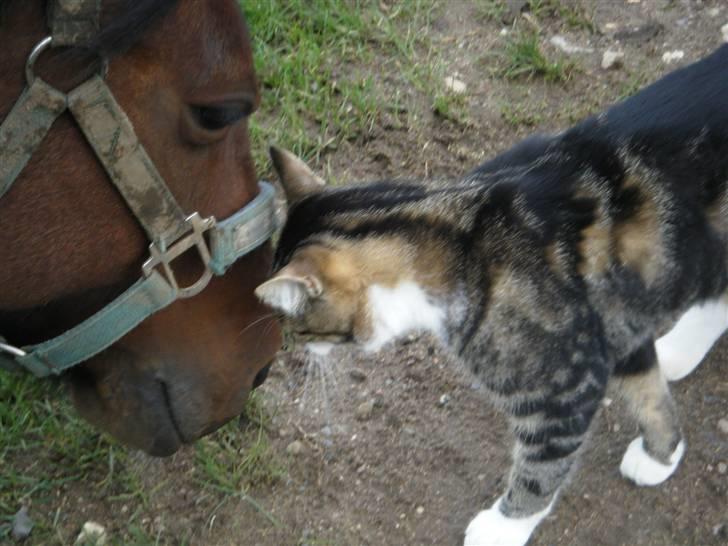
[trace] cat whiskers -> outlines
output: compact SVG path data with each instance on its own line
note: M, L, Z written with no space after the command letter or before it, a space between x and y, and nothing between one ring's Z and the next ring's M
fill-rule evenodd
M332 422L331 400L330 393L339 389L336 374L333 368L334 360L330 355L331 345L320 343L308 343L303 351L303 373L305 378L299 404L300 411L304 411L311 407L314 414L323 412L325 424L330 426Z

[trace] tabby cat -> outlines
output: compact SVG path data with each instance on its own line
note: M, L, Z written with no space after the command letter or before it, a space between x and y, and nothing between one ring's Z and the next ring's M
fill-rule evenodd
M622 474L640 485L658 485L674 473L686 448L665 375L659 366L654 342L688 312L687 316L657 345L671 378L692 370L728 324L728 44L705 59L670 74L624 102L557 135L531 137L460 179L449 181L386 181L328 189L301 161L288 152L272 149L272 157L292 205L276 253L274 277L257 288L257 295L307 333L346 335L371 351L412 330L432 331L447 349L482 381L491 398L509 417L515 443L507 490L491 508L480 512L465 530L465 545L523 545L554 505L555 498L578 456L611 377L624 395L642 433L629 445L620 467Z

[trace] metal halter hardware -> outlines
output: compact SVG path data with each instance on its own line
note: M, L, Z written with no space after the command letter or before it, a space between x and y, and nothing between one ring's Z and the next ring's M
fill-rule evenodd
M185 220L192 228L191 232L175 242L170 246L154 243L149 245L150 257L143 265L142 269L145 276L150 277L157 266L162 265L167 280L177 293L179 298L188 298L199 294L208 284L214 274L209 267L211 256L203 234L215 226L216 222L215 217L201 218L198 213L194 213ZM193 247L196 247L205 269L200 278L191 286L184 288L179 288L177 281L171 266L171 262Z
M51 0L50 5L52 34L38 43L30 53L25 66L26 88L5 119L0 122L0 198L9 190L57 118L66 111L72 115L113 183L149 237L149 258L142 264L142 277L126 291L94 315L57 337L32 346L16 347L0 336L0 369L15 370L25 369L38 376L57 375L107 348L147 318L177 300L197 295L208 285L213 276L221 276L239 258L253 251L270 238L277 227L272 185L261 181L259 194L233 215L219 222L213 217L204 218L197 212L185 215L137 137L132 125L104 81L108 65L107 59L102 59L101 73L91 77L67 94L57 91L34 74L34 65L43 52L52 47L84 44L98 30L99 0ZM190 286L180 287L172 266L174 260L195 247L204 268L200 278Z

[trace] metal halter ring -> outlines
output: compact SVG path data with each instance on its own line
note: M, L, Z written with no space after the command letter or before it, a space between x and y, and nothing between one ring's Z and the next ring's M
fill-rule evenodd
M0 341L0 352L3 352L12 355L16 357L21 357L26 356L27 353L23 350L19 348Z
M25 75L28 88L34 83L36 76L35 77L34 67L37 60L46 50L52 47L53 40L52 36L47 36L40 41L33 49L28 57L25 67ZM100 74L102 78L105 78L108 72L108 59L102 56Z

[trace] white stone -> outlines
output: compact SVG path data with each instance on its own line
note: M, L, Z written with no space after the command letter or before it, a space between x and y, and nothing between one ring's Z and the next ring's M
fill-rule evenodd
M300 441L296 440L287 445L286 452L291 455L300 455L304 449L304 444Z
M619 50L606 50L603 54L601 63L601 67L606 70L618 68L622 66L624 58L624 52Z
M723 418L718 421L718 429L724 434L728 435L728 419Z
M678 61L684 58L684 51L680 50L675 50L673 51L668 51L663 54L662 59L663 63L669 64L673 62Z
M448 90L454 93L458 94L462 94L467 90L467 86L464 82L457 78L453 76L445 77L445 85Z
M370 419L373 413L375 405L373 401L369 400L361 403L355 410L355 416L358 420L363 421Z
M559 35L555 35L549 40L552 45L557 48L569 54L580 53L590 53L595 51L591 48L584 47L573 44L568 41L564 37Z
M723 41L728 43L728 23L727 23L721 27L721 31L723 39Z
M92 544L95 546L103 546L106 544L107 536L105 528L96 522L88 521L83 526L76 540L76 544L81 544L85 546Z
M707 10L707 12L708 16L712 17L716 17L720 14L721 8L719 7L715 7Z

